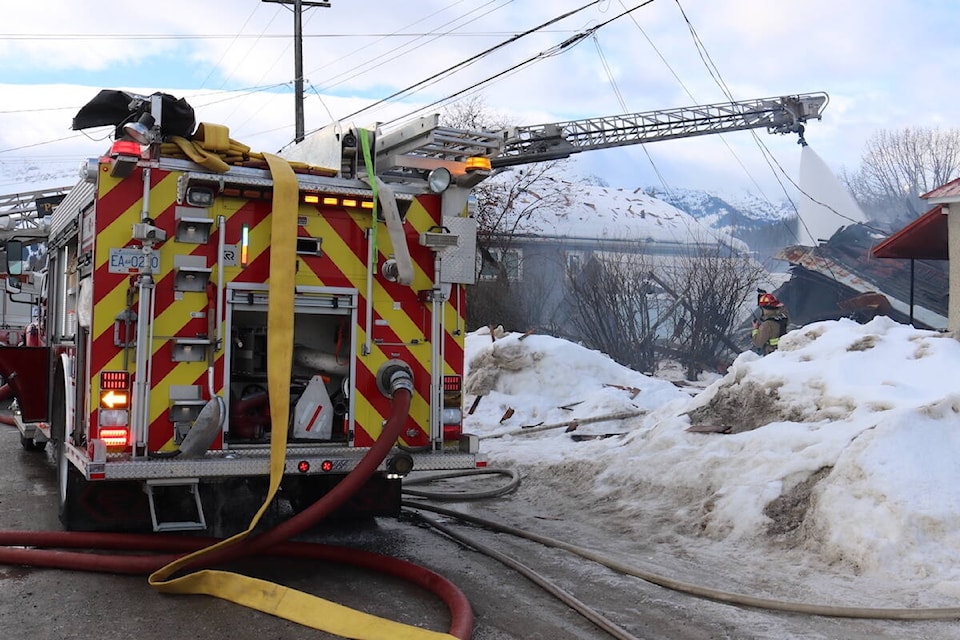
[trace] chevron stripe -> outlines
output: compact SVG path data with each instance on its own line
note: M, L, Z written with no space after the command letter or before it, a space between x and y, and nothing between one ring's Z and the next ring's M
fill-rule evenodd
M322 256L299 256L296 286L351 288L357 291L360 321L353 330L356 378L353 415L356 445L372 445L390 411L390 401L377 389L376 372L390 359L402 359L412 367L415 388L407 430L400 442L412 447L428 444L430 381L430 304L419 301L418 292L433 287L434 259L431 251L419 245L419 234L439 224L439 198L431 197L424 203L417 198L408 209L404 229L415 272L412 287L375 278L373 293L374 319L370 354L361 354L367 337L363 319L366 302L367 235L372 219L369 211L358 209L340 210L301 205L299 236L321 239ZM151 173L150 215L169 237L160 248L161 262L155 277L155 317L153 324L149 449L173 449L173 426L169 419L170 389L174 386L196 385L206 389L208 362L173 362L171 337L195 337L208 334L208 314L215 303L206 292L175 292L174 255L202 256L208 268L216 265L216 240L200 245L175 243L177 174L156 170ZM96 214L95 277L92 335L91 374L95 381L101 371L123 369L124 350L113 345L114 318L126 307L130 276L109 272L110 249L137 245L131 238L131 223L140 219L143 193L139 179L117 180L102 175ZM221 197L209 214L225 216L226 224L211 235L223 233L226 245L239 245L242 225L249 226L249 262L246 268L224 267L225 283L263 283L268 279L270 254L270 202ZM460 374L463 369L463 334L454 331L464 326L463 287L451 287L451 301L444 305L444 373ZM378 264L382 264L394 251L384 224L378 231ZM223 351L215 358L215 392L222 393L225 376ZM91 425L95 425L97 410L91 406ZM128 370L133 368L132 350L128 355ZM215 285L216 272L211 277L211 286Z

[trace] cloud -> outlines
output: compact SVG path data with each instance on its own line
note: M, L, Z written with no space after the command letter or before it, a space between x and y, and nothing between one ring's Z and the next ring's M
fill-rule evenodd
M385 3L379 0L332 0L332 7L304 11L303 61L307 87L307 129L341 117L469 59L473 61L451 77L431 80L417 92L357 116L359 123L387 122L493 77L481 90L488 106L522 124L559 121L668 108L726 101L716 81L721 78L737 100L825 90L833 97L822 122L808 126L808 138L831 168L855 168L864 142L878 129L952 124L956 104L957 46L935 34L958 30L960 10L949 3L924 3L811 0L802 4L760 0L652 2L551 56L541 56L578 33L607 21L640 1L607 0L482 58L478 54L526 30L585 4L582 0L534 3L421 0L416 3ZM0 150L61 137L73 113L39 110L29 118L13 113L15 107L82 106L81 88L55 98L28 90L30 85L75 82L79 76L90 97L99 89L135 86L195 96L191 102L267 146L292 137L293 20L290 8L257 0L169 0L162 5L132 4L101 12L68 0L8 6L0 40L0 84L10 85L0 103ZM726 136L737 157L713 136L650 146L674 185L696 187L708 182L750 187L757 173L767 185L776 181L749 133ZM646 180L656 177L641 148L601 151L588 161L630 188L642 166ZM220 105L200 95L223 89L243 90L273 86L275 95L253 92ZM768 138L764 140L788 171L798 166L792 146ZM706 52L699 51L682 14L681 5ZM530 58L538 61L513 72L507 70ZM705 60L719 71L711 76Z

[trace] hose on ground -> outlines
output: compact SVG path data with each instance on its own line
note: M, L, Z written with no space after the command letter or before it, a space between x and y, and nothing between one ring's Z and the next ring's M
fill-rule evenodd
M153 571L180 554L195 551L219 542L218 538L164 535L36 531L0 531L0 564L20 565L128 575L142 575ZM405 580L436 594L451 611L462 617L461 611L470 607L461 591L446 578L423 567L398 558L361 550L333 545L292 541L285 541L265 550L264 555L278 557L303 558L349 565L380 572ZM170 555L108 555L66 551L61 549L165 552Z
M481 526L491 530L506 533L534 541L547 546L564 550L603 565L617 572L639 578L647 582L675 591L724 603L740 606L793 613L831 617L890 620L943 620L960 618L960 607L932 608L899 608L853 607L807 603L789 602L752 596L715 589L675 579L625 563L589 549L483 518L443 507L419 502L403 501L406 507L427 510Z
M458 471L435 473L413 477L407 476L403 481L403 493L414 496L439 501L454 501L487 499L501 496L514 491L520 485L520 477L518 471L511 469L485 468ZM492 489L467 493L463 492L445 492L410 489L409 486L429 483L439 480L478 475L504 475L510 479L507 484Z
M426 474L415 478L404 478L403 494L439 501L457 501L486 499L501 496L513 491L520 485L520 474L514 469L487 468ZM591 622L617 640L640 640L574 596L518 560L465 536L417 511L412 511L411 514L426 525L439 531L464 546L494 559L517 572ZM408 484L423 484L439 480L480 475L503 475L509 477L509 482L501 486L488 490L469 492L439 492L409 489ZM412 509L418 509L424 505L420 502L409 501L401 504Z
M542 589L552 595L617 640L640 640L635 636L629 633L568 592L562 589L526 565L507 555L493 549L461 534L442 524L421 514L417 514L418 518L427 525L438 530L466 547L471 548L498 561L522 575ZM406 505L420 508L419 502Z
M212 566L254 554L313 558L379 570L414 583L433 593L447 605L451 617L448 634L462 640L471 639L474 621L472 608L462 591L440 575L411 563L387 556L334 546L288 541L314 525L344 503L380 464L404 425L410 401L410 390L400 389L394 396L390 416L379 439L352 472L330 492L310 507L279 526L259 536L242 541L235 546L216 550L202 558L203 566ZM193 537L179 537L157 534L126 534L34 531L0 531L0 563L131 575L147 575L181 559L187 554L221 543L220 539ZM65 551L61 549L91 549L123 551L157 551L162 555L101 554L82 551ZM196 568L188 563L178 570Z

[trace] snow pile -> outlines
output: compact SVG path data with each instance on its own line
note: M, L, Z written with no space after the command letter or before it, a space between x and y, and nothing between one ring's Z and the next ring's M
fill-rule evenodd
M960 551L960 396L952 374L960 368L960 343L947 335L917 330L880 317L863 326L847 320L814 323L784 336L779 351L764 358L749 352L741 354L727 373L694 396L674 384L625 369L600 353L551 337L509 335L493 342L485 330L468 336L468 407L477 393L484 394L465 427L483 438L481 446L494 466L517 465L532 473L560 473L573 462L596 471L591 490L626 517L656 518L667 533L732 543L757 542L794 549L803 548L853 573L907 581L943 595L960 595L960 567L953 560ZM633 411L636 417L578 425L573 422ZM692 426L717 433L688 432Z

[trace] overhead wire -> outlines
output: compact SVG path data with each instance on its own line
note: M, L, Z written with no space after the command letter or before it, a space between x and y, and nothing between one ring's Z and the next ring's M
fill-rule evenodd
M447 77L456 71L466 68L478 62L492 53L544 28L580 12L590 7L598 4L605 0L592 0L588 3L520 33L497 44L477 54L463 60L405 88L397 91L344 117L344 119L352 118L364 112L384 104L401 96L409 94L442 78ZM489 82L489 78L477 84Z
M780 178L781 174L787 178L801 194L842 218L854 222L859 222L841 213L831 206L815 199L795 182L789 176L754 130L750 131L764 158L784 192L785 196L795 210L797 219L814 243L818 242L800 214L799 210ZM713 61L695 28L683 8L679 0L675 0L696 46L702 61L721 90L729 100L734 101L733 95ZM836 279L838 279L830 263L825 261L822 266ZM799 239L787 225L784 220L784 227L794 236L799 244ZM779 169L779 174L773 167Z
M685 215L681 218L688 235L696 238L699 245L701 239L705 236L711 237L716 245L726 247L737 255L741 253L737 248L732 246L722 238L718 231L711 229L692 216ZM631 112L625 100L600 44L598 36L594 33L593 38L602 66L609 82L612 87L621 109L623 113ZM650 164L667 192L671 192L656 163L649 152L646 144L639 144L641 150L645 153ZM670 233L677 244L686 244L686 239L682 239L671 229ZM690 223L696 225L696 229L691 228Z
M279 6L275 11L273 15L261 31L254 43L254 45L259 41L269 27L273 24L280 12ZM261 82L266 75L277 63L280 57L289 50L290 44L288 40L286 45L280 54L275 58L274 62L260 77L258 82ZM247 48L247 50L243 57L234 64L234 69L243 64L253 50L253 45ZM232 77L233 71L225 75L219 88L223 89L227 82ZM233 114L237 112L239 105L236 105L225 120L231 121Z
M394 54L410 44L410 42L373 57L330 78L327 82L344 77L352 79L364 74L376 66L360 71L365 65L375 65L383 59L397 59ZM438 28L442 29L454 23L461 21L487 6L502 0L491 0L486 3L442 24ZM335 121L333 114L324 101L319 88L311 83L307 83L307 87L315 94L326 112L331 122ZM434 12L401 28L396 34L407 28L418 24L466 1L461 0L453 5ZM477 16L472 17L460 26L471 23L509 4L512 0L507 0L503 4ZM316 68L312 72L322 69L348 57L354 53L364 50L368 46L364 46L346 54L329 63ZM449 35L455 30L443 31L439 32L435 29L425 35L431 35L437 38ZM327 90L342 84L341 81L321 87ZM282 126L259 133L269 133L287 128ZM408 53L424 45L419 45L403 53ZM417 40L422 39L418 35ZM308 133L314 133L315 129Z
M651 4L655 0L647 0L638 5L583 31L577 33L551 48L534 55L495 74L487 77L443 98L421 107L396 118L386 123L388 125L408 118L420 112L451 101L458 97L505 76L516 72L525 67L543 59L557 55L569 49L607 25L632 12ZM592 2L576 10L555 19L546 24L552 23L597 3ZM436 78L432 77L416 84L420 85Z
M257 10L255 6L248 15L240 29L240 32L234 35L230 43L223 51L215 64L211 66L211 68L207 75L200 85L201 88L205 86L212 76L216 69L218 69L229 51L238 40L241 34L246 27Z
M734 97L706 48L696 29L687 15L679 0L674 0L687 27L701 60L716 84L731 103L735 101ZM787 200L791 205L796 213L798 222L806 231L808 236L812 237L812 233L800 214L799 209L793 200L779 175L787 175L780 164L773 159L772 153L755 131L751 129L751 134L763 157L781 188ZM790 181L804 196L811 197L792 180ZM784 223L785 227L795 238L799 243L799 237ZM842 215L831 207L827 207L838 215ZM769 202L761 189L761 194Z
M631 20L668 70L694 104L699 102L657 46L649 36L634 16L631 16ZM766 195L762 187L727 140L723 134L717 134L720 140L757 190L762 198L772 207L774 206L770 200ZM794 233L789 227L786 227L789 233ZM624 6L623 0L619 0L621 6ZM752 133L756 139L756 133L752 132ZM732 97L727 97L732 101Z
M592 1L541 24L514 35L502 42L443 71L350 114L346 118L353 117L395 98L407 94L415 92L420 86L428 86L441 77L445 77L476 62L481 58L514 42L530 34L541 31L554 31L546 28L568 17L606 0L592 0ZM443 102L448 102L495 79L511 75L527 65L539 59L553 55L578 42L592 32L588 31L579 33L567 39L553 50L542 53L524 62L462 90L442 100L432 103L429 107ZM275 84L248 88L224 97L217 93L217 99L202 104L207 106L245 97L251 93L265 91L285 86L290 83L277 83ZM594 31L616 19L648 4L654 0L646 1L593 28ZM64 138L34 144L28 146L39 146L68 139ZM268 130L268 132L276 131L286 127L282 126ZM27 147L10 148L11 151Z
M632 22L686 94L694 103L699 102L692 92L633 15L631 18ZM724 135L718 134L720 140L757 190L761 197L770 207L775 207L755 177L730 144ZM714 64L711 69L712 59L701 50L702 42L694 28L694 40L697 45L698 53L711 75L720 85L726 97L732 102L734 101L732 94L726 86ZM765 149L755 131L751 130L751 134L761 146L762 155ZM799 242L799 239L795 232L784 222L785 229ZM787 193L787 198L796 213L797 208ZM782 183L771 165L771 170L783 189ZM692 28L692 23L687 19L688 28ZM621 6L625 6L623 0L619 0ZM798 221L804 224L800 218L797 212ZM767 159L768 167L771 163Z
M468 0L460 0L454 4L434 12L403 27L390 35L408 35L415 38L414 42L427 38L431 38L427 43L452 34L457 30L438 31L456 22L460 21L490 5L502 0L491 0L470 10L466 13L444 23L429 32L422 34L404 34L403 30L418 24L462 3ZM392 60L396 58L396 54L413 43L407 42L366 60L352 67L343 70L325 81L324 90L339 86L343 82L333 82L342 78L353 78L368 72L379 62L385 59ZM312 73L336 64L357 53L368 49L387 38L384 36L362 46L310 71ZM514 0L506 0L502 5L469 20L460 26L470 24L480 18L485 16L510 4ZM403 53L408 53L426 44L426 42ZM369 64L370 68L359 71Z
M623 113L629 113L628 107L610 66L607 61L606 57L600 44L598 36L594 33L593 38L603 69L612 87ZM640 145L641 149L646 156L650 164L664 189L669 192L670 189L666 181L645 145Z
M240 34L192 34L188 35L178 34L61 34L54 35L45 34L0 34L0 40L26 41L31 40L121 40L198 40L289 39L289 35L281 34L246 35ZM390 38L423 37L436 35L435 31L415 32L402 32L397 31L386 33L375 32L337 33L325 33L303 34L306 39ZM473 37L508 36L515 35L516 31L506 31L493 30L483 31L457 32L456 37ZM557 33L570 32L570 29L544 29L543 33ZM434 14L441 13L443 9ZM469 0L459 0L464 2Z
M419 35L415 40L393 48L379 55L369 59L331 78L326 85L321 88L329 90L342 84L347 81L361 76L375 68L377 63L383 59L394 60L398 56L392 55L406 47L408 49L400 55L406 55L440 38L455 33L455 28L443 32L433 31L426 35L432 35L433 37L415 46L410 46L423 38ZM445 28L500 0L492 0L439 26L439 28ZM331 123L338 122L325 102L319 88L311 84L310 88L314 93L327 113ZM506 6L514 0L506 0L504 3L468 20L464 24L469 24ZM440 13L446 9L442 9L407 26L412 26ZM357 71L367 65L372 65L363 71ZM342 78L344 79L330 84L330 80L336 80ZM461 0L453 7L467 0ZM339 60L347 56L342 56Z

